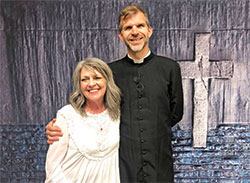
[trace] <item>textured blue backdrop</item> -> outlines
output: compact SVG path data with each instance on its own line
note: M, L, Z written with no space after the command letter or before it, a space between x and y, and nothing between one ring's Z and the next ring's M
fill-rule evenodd
M200 148L194 149L192 146L192 135L191 131L178 129L177 127L173 128L174 136L172 141L174 153L175 182L185 183L204 182L210 183L214 182L231 183L250 183L250 125L221 125L208 133L208 144L206 148ZM45 126L33 125L29 125L7 126L0 126L0 139L1 143L0 154L0 183L17 183L35 183L44 182L45 176L44 166L45 166L46 153L48 146L46 143L45 130Z
M117 34L117 17L120 10L128 4L135 3L143 7L149 14L154 31L150 41L150 48L154 53L174 58L178 61L194 60L194 33L211 32L210 49L210 61L231 60L234 64L234 74L232 79L223 80L219 79L209 79L209 112L209 130L206 148L192 148L193 90L193 80L183 80L185 93L185 114L181 123L174 127L174 136L173 141L175 164L175 182L201 182L250 183L250 130L249 126L250 120L250 71L250 0L244 0L146 0L117 0L39 1L5 0L0 2L0 105L0 183L17 182L23 183L30 182L43 182L45 177L44 166L47 148L45 133L45 126L49 120L55 117L56 111L68 102L68 96L72 89L71 77L73 69L78 61L91 56L98 57L108 62L123 57L126 53L126 49L123 43L119 41Z

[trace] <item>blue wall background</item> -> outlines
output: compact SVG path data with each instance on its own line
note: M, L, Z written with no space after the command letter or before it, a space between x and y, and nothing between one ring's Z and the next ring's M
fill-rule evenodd
M175 182L179 183L202 182L210 183L214 182L229 183L250 183L250 139L250 125L221 125L214 129L208 132L207 147L194 149L192 146L192 135L191 131L185 130L181 130L176 127L174 129L173 145L175 164L174 162L175 174ZM10 183L35 183L44 182L45 176L44 168L45 164L47 147L45 133L45 126L33 125L20 125L16 126L12 125L8 125L4 126L0 126L1 154L0 165L0 183Z
M45 126L55 115L57 110L68 102L68 96L72 89L71 75L77 62L87 57L98 57L108 62L121 58L126 54L126 48L123 43L119 41L117 34L117 18L120 10L128 4L135 3L141 6L149 13L154 32L150 42L150 48L154 53L174 58L178 61L194 60L194 33L210 32L211 36L210 45L210 60L230 60L234 62L234 74L232 79L209 79L209 128L206 148L193 148L192 144L193 80L183 79L185 94L185 113L182 121L173 128L174 133L173 144L175 163L175 182L206 182L245 183L250 182L250 123L250 93L250 72L250 4L249 0L222 0L218 1L210 0L121 0L41 1L0 1L0 104L0 182L6 183L11 182L43 182L45 178L44 166L47 148L45 132Z

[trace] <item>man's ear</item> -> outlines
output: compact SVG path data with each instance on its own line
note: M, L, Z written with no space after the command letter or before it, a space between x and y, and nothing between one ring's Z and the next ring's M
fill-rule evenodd
M149 29L149 37L151 37L153 33L153 28L151 26L147 29Z
M124 42L124 38L123 40L122 33L120 31L118 34L120 40Z

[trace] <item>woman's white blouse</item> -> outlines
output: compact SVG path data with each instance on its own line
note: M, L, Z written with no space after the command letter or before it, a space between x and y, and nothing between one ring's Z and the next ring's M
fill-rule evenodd
M99 114L93 114L87 113L88 117L83 117L75 111L71 105L67 105L58 111L57 116L56 125L62 129L63 135L59 141L53 143L48 149L46 163L46 183L116 183L120 182L118 159L119 135L119 121L114 121L110 118L107 110Z

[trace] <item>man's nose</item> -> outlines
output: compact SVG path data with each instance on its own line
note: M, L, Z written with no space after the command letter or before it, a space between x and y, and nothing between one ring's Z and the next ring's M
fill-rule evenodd
M132 29L132 34L138 34L138 30L136 26L133 26Z

